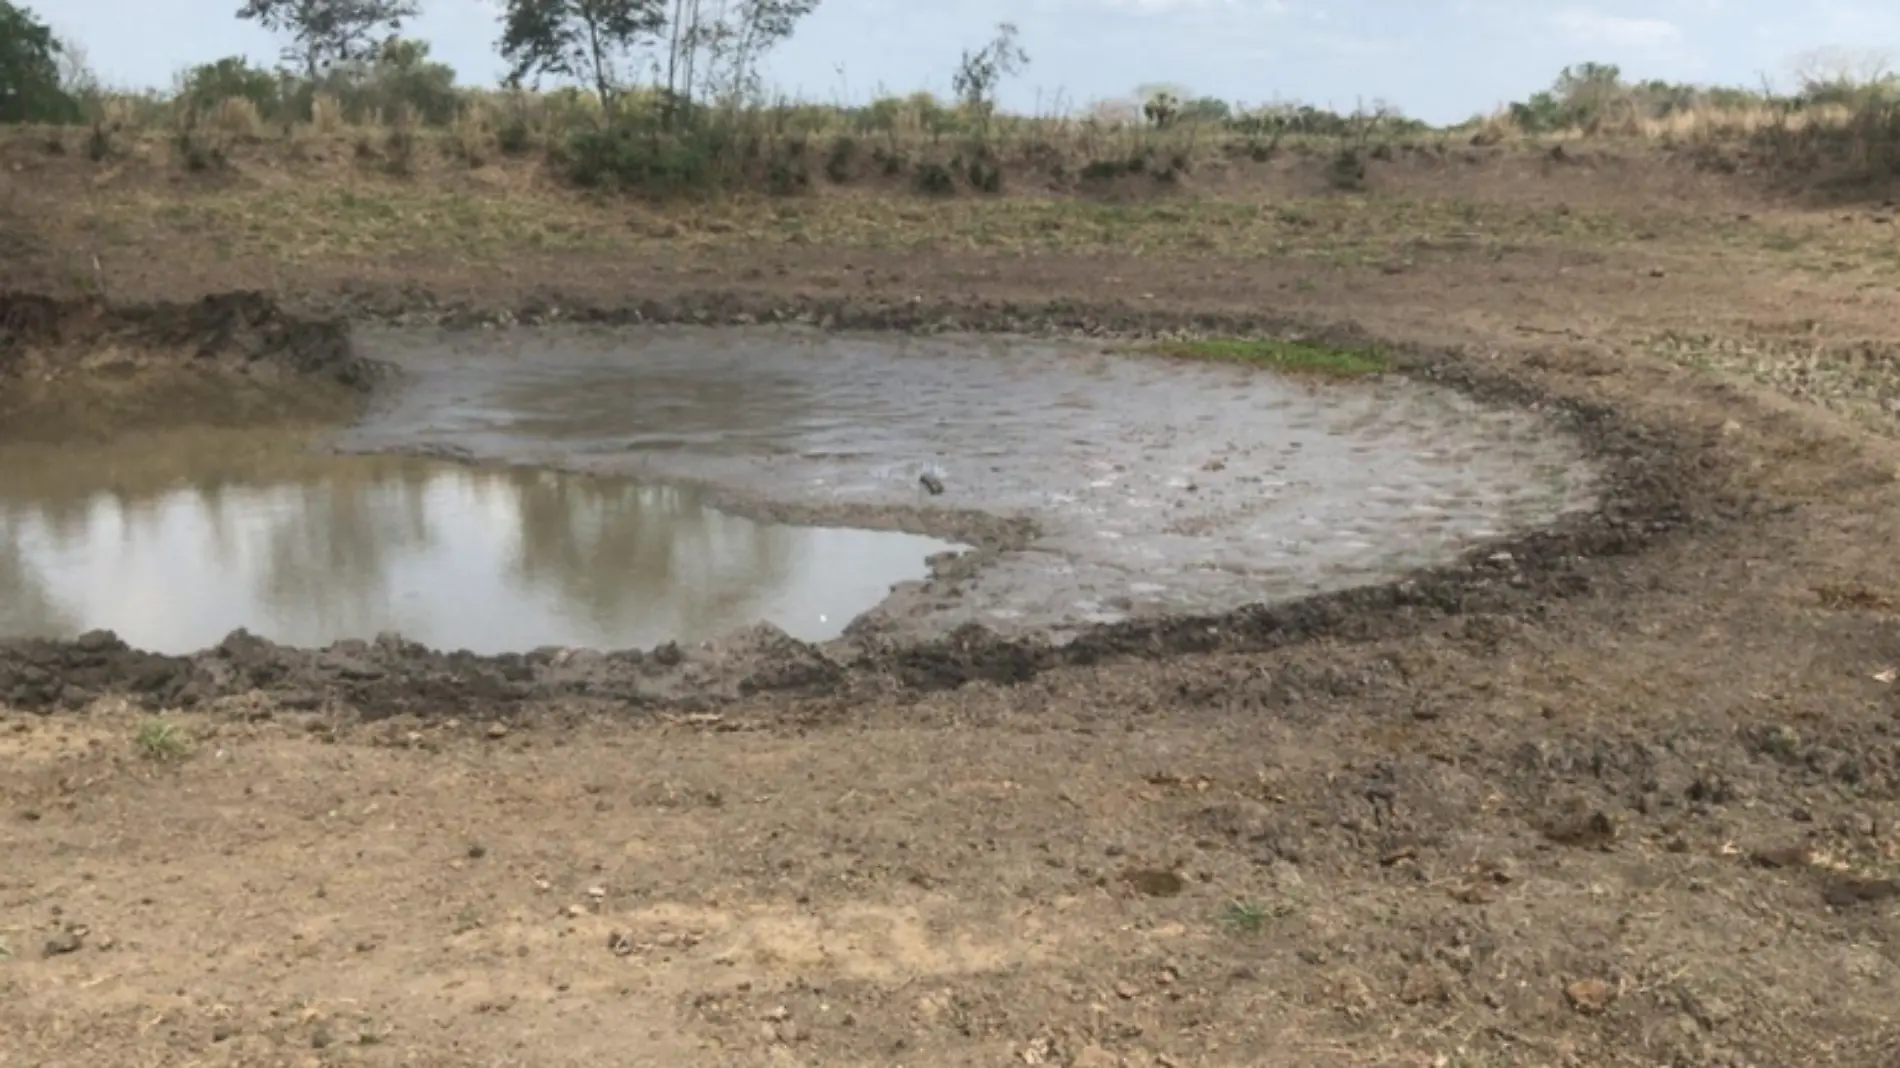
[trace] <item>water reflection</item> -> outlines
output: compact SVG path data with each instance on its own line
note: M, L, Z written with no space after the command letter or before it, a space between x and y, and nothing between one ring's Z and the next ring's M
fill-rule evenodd
M283 445L197 440L190 444L0 454L0 634L65 636L89 627L109 627L137 646L169 651L201 649L241 626L280 641L309 645L391 629L433 646L493 652L551 644L619 648L698 640L764 619L810 641L835 636L851 618L879 601L894 582L923 577L925 556L952 546L909 535L760 524L711 509L689 491L523 469L481 470L397 458L317 456Z

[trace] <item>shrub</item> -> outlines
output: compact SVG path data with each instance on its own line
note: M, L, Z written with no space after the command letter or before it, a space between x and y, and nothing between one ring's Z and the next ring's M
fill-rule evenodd
M699 137L664 134L655 129L642 129L638 123L622 122L607 127L577 131L568 139L563 157L568 180L586 187L610 186L652 193L677 193L713 185L715 173L709 146Z
M215 62L191 68L181 78L180 90L181 104L200 110L213 109L227 101L247 101L259 116L277 117L283 105L282 80L273 72L253 66L243 57L226 57Z
M824 169L827 177L834 183L841 184L848 182L852 176L852 165L856 158L858 149L856 140L849 136L840 136L833 141L826 155Z
M953 194L955 190L955 180L952 171L944 164L933 162L921 165L916 171L916 183L919 190L927 194L937 196L945 196Z

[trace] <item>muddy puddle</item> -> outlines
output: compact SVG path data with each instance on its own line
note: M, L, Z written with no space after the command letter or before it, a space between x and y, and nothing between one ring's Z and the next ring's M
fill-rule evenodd
M1485 407L1458 394L1396 377L1365 384L1312 386L1238 367L1149 360L1088 345L988 338L852 336L778 329L555 327L478 333L379 329L358 334L361 352L404 369L403 382L340 445L364 452L403 450L637 478L646 482L692 486L739 513L806 523L905 530L982 545L985 551L884 603L871 622L911 638L972 621L1006 633L1037 630L1060 639L1091 624L1182 612L1219 612L1382 580L1414 567L1445 563L1475 546L1591 506L1597 485L1576 444L1530 412ZM919 486L927 472L942 485L938 495Z
M0 636L66 636L104 627L136 647L177 654L212 646L237 627L287 645L314 646L391 631L435 648L491 653L557 646L623 649L711 638L765 620L806 641L829 640L898 584L926 577L926 557L955 547L944 541L897 532L782 525L730 514L709 506L702 491L542 470L485 468L393 456L339 456L312 449L310 436L276 432L161 432L102 445L12 446L0 450Z

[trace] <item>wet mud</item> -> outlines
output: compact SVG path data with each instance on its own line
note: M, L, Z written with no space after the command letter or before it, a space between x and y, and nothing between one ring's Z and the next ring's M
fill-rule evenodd
M855 629L911 641L973 623L1008 635L1046 634L1060 642L1100 623L1223 611L1376 581L1415 567L1447 562L1461 546L1540 525L1591 502L1591 476L1570 442L1528 412L1491 407L1404 378L1333 386L1257 372L1241 365L1159 360L1125 345L970 335L927 337L770 327L538 328L497 334L362 331L362 350L403 370L404 386L341 438L345 449L420 450L477 461L576 470L703 488L728 510L807 525L897 529L983 547L981 555L945 565L926 586L906 586Z
M292 707L343 707L370 718L405 713L483 717L547 699L566 698L648 707L698 707L761 692L848 696L855 692L930 691L978 680L1016 684L1058 666L1218 651L1263 650L1319 639L1351 642L1405 636L1461 616L1542 616L1555 601L1585 595L1614 578L1621 561L1666 539L1733 521L1755 506L1726 492L1714 439L1646 424L1610 409L1541 393L1528 377L1504 373L1494 363L1453 353L1396 349L1403 372L1485 403L1534 409L1572 439L1595 466L1595 504L1528 533L1489 543L1456 561L1411 572L1396 581L1223 611L1143 617L1082 627L1059 641L1044 633L1011 634L973 623L924 639L867 628L844 641L817 648L761 626L708 646L609 653L555 650L497 656L442 653L391 638L299 650L240 634L197 654L167 657L131 648L110 634L92 633L75 640L0 642L0 701L31 710L79 706L102 694L122 693L149 704L191 706L261 691ZM263 369L307 377L315 389L340 386L364 397L391 373L350 349L343 326L302 323L256 297L232 297L198 306L107 315L11 298L1 351L10 367L83 374L75 339L110 337L117 347L196 367ZM1123 321L1083 309L962 311L951 328L1101 337L1260 332L1271 324L1151 315ZM780 317L842 328L945 325L930 309L784 309ZM728 304L715 316L703 305L594 311L578 317L607 321L758 322L758 313ZM435 309L399 314L452 327L476 324L468 315ZM493 315L505 324L543 313Z

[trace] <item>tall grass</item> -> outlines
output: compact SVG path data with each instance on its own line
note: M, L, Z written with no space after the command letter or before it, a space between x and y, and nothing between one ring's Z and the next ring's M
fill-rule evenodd
M611 111L585 91L540 92L455 87L449 69L427 62L425 50L396 61L307 84L225 60L186 73L170 93L93 93L86 102L96 156L115 154L118 142L156 131L174 136L193 169L247 144L283 139L340 138L354 143L358 159L377 160L393 175L411 174L445 160L476 169L501 160L539 159L557 176L576 185L669 194L747 187L791 195L821 183L902 183L931 194L1000 192L1019 182L1179 181L1212 160L1263 163L1284 155L1325 157L1339 189L1361 188L1368 164L1408 151L1440 155L1500 144L1638 140L1686 148L1711 166L1748 166L1793 173L1832 170L1849 177L1886 178L1900 175L1900 90L1887 83L1810 86L1795 95L1624 81L1616 68L1590 64L1565 70L1549 90L1462 123L1436 128L1382 109L1343 114L1301 105L1238 107L1207 101L1156 109L1115 101L1072 112L1019 115L971 111L923 92L850 106L781 99L717 106L674 100L652 89L621 95Z

